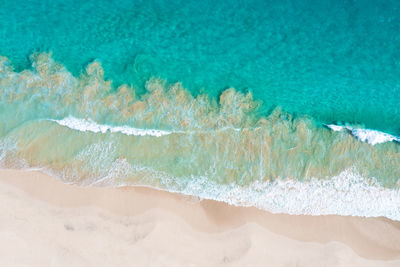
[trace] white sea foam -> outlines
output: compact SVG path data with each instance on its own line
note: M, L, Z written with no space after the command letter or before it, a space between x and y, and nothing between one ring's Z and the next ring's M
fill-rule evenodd
M85 132L104 133L108 132L115 133L119 132L127 135L142 136L153 136L158 137L171 134L172 132L168 131L153 129L146 129L134 128L126 125L122 126L112 126L103 124L99 124L91 120L87 120L74 117L70 116L60 120L55 120L51 119L50 121L54 121L60 125L67 127L71 129L80 131Z
M382 186L373 179L368 179L359 174L354 167L344 171L336 176L323 179L312 178L306 181L300 181L292 179L278 179L263 182L257 181L243 187L235 183L225 184L220 184L205 176L174 177L165 172L157 171L146 166L134 165L129 163L124 159L118 158L113 163L108 162L109 153L113 153L113 147L105 143L106 150L96 144L88 147L87 153L81 155L85 160L88 153L92 155L98 155L97 151L101 150L105 154L102 159L102 164L112 166L99 172L104 173L91 181L85 180L81 181L83 185L101 185L114 186L137 185L152 187L151 185L157 185L157 189L180 193L197 197L225 202L237 206L253 206L274 213L282 213L300 215L328 215L332 214L352 216L375 217L381 216L400 221L400 188L386 188ZM81 170L68 168L56 171L49 168L38 168L43 172L59 178L64 182L74 183L79 179ZM0 164L1 167L24 169L29 168L29 164L16 164L12 159L12 166ZM0 156L15 148L0 142ZM143 177L138 180L133 179L136 177Z
M153 136L158 137L170 134L174 132L169 131L154 129L143 129L131 127L126 125L122 126L112 126L104 124L99 124L91 120L81 119L70 116L60 120L56 120L50 119L50 120L68 128L85 132L87 131L97 133L104 133L108 132L115 133L117 132L128 135L141 136ZM374 145L387 142L395 141L400 142L400 137L395 136L382 132L375 130L358 128L354 128L349 126L343 126L331 124L326 126L334 131L338 131L347 130L360 141L365 142L369 144ZM238 132L241 129L232 128L228 128ZM224 128L223 130L228 130Z
M323 179L312 178L306 181L300 181L292 179L276 179L272 181L256 181L248 185L242 186L234 183L226 184L220 184L205 176L194 176L185 178L181 177L178 179L164 172L154 170L144 166L136 166L122 162L118 159L115 163L114 167L130 174L126 175L127 179L115 179L122 176L119 171L112 178L109 173L93 182L92 185L120 186L139 185L202 198L225 202L231 205L240 206L253 206L274 213L283 213L297 215L333 215L375 217L386 217L390 219L400 221L400 188L387 188L382 186L373 179L365 178L353 167L342 172L336 176ZM145 181L135 181L130 178L133 172L142 177L147 176ZM155 188L150 184L158 184Z
M103 176L91 182L97 185L119 186L124 185L141 185L148 186L154 184L160 189L213 200L221 201L238 206L252 206L275 213L314 215L327 215L331 214L355 216L374 217L384 216L391 219L400 221L400 190L396 188L385 188L372 179L368 179L360 175L355 168L348 169L336 176L323 179L312 178L306 181L300 181L292 179L278 179L263 182L257 181L243 187L235 183L227 184L221 184L213 181L212 177L199 176L187 177L174 177L167 173L154 170L144 166L133 166L122 159L111 166L113 171L108 170ZM104 132L120 132L126 134L161 136L172 132L138 129L126 126L116 127L98 124L92 121L69 117L62 120L52 120L59 124L79 131ZM353 128L348 126L326 125L334 131L347 130L361 141L373 145L390 141L399 141L398 137L372 130ZM146 177L139 181L135 181L132 177ZM127 127L128 133L119 129Z
M354 128L349 126L344 126L336 125L330 124L332 125L325 125L328 127L332 130L335 131L349 130L353 136L354 136L359 140L363 142L365 142L369 144L374 145L387 142L395 141L400 142L400 137L395 136L382 132L375 130L358 128Z
M240 186L236 184L225 185L216 183L205 177L193 177L180 184L166 190L199 197L205 199L211 199L225 202L232 205L241 206L253 206L274 213L284 213L298 215L333 215L331 214L350 216L377 217L383 216L391 219L400 221L400 193L399 189L394 189L384 188L372 180L367 179L363 177L354 169L349 169L334 177L325 180L317 179L313 179L305 182L289 179L282 179L266 182L255 182L247 186ZM171 179L165 178L165 186L171 186Z
M340 131L345 129L347 127L343 126L337 125L330 124L332 125L326 125L327 127L334 131Z
M141 136L152 136L159 137L175 133L183 133L187 134L202 133L210 132L210 130L200 130L182 131L176 130L172 131L168 131L155 129L143 129L131 127L126 125L122 126L112 126L105 124L99 124L90 119L87 120L85 119L76 118L72 116L69 116L65 118L60 120L51 119L47 119L48 121L52 121L62 126L68 127L68 128L84 132L105 133L109 132L114 133L118 132L124 134L128 135ZM237 132L241 131L243 129L231 127L224 127L214 131L227 131L231 130Z

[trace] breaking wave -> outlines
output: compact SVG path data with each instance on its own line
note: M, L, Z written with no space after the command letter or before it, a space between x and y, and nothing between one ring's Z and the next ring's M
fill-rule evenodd
M334 125L327 125L327 128L328 127L334 131L339 131L346 130L350 131L350 133L361 141L373 145L379 144L387 142L391 142L393 141L400 142L400 137L394 136L387 133L382 132L375 130L369 129L355 128L350 126L346 126Z
M392 219L400 220L400 154L399 137L377 131L348 126L325 125L308 117L295 117L278 108L269 114L260 115L258 109L261 103L253 99L252 94L239 92L231 88L222 92L217 100L204 94L193 97L180 83L169 84L159 79L150 79L145 86L146 93L140 96L135 95L135 88L123 85L116 89L111 86L111 82L104 80L103 70L99 62L90 63L80 77L75 77L62 65L54 61L49 53L32 55L32 69L15 72L7 58L0 58L0 167L41 168L67 182L85 185L144 185L195 196L223 201L236 205L254 206L274 212L281 212L293 214L331 214L373 216L385 216Z
M130 127L126 125L122 126L111 126L107 125L99 124L91 120L80 119L70 116L60 120L49 120L55 122L60 125L65 126L71 129L85 132L87 131L97 133L106 133L108 132L113 133L117 133L117 132L128 135L141 136L154 136L159 137L165 135L172 134L168 131L159 130L155 129L142 129Z

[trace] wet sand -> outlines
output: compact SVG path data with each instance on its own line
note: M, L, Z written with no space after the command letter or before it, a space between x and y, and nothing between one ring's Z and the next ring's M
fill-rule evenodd
M7 266L400 266L400 223L383 218L367 218L343 216L300 216L270 213L253 208L235 207L223 203L191 197L140 187L107 188L95 187L82 187L66 184L38 171L0 170L0 266Z

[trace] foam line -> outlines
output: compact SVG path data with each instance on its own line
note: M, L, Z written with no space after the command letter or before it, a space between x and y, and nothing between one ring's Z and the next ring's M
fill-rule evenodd
M171 134L172 132L163 130L153 129L143 129L131 127L126 125L122 126L112 126L104 124L99 124L91 120L87 120L73 117L74 116L69 116L61 120L57 120L49 119L55 122L62 126L68 127L68 128L85 132L87 131L97 133L104 133L109 132L114 133L119 132L127 135L142 136L153 136L158 137ZM400 142L400 137L395 136L382 132L375 130L358 128L354 128L349 126L344 126L331 124L326 126L334 131L350 130L351 134L361 141L369 144L374 145L382 143L395 141Z
M112 126L103 124L99 124L91 120L87 120L74 117L70 116L60 120L55 120L51 119L50 121L53 121L59 124L59 125L67 127L71 129L80 131L85 132L104 133L108 132L115 133L119 132L127 135L142 136L152 136L159 137L173 133L168 131L153 129L146 129L134 128L126 125L122 126Z
M185 186L183 190L175 190L178 192L207 199L212 199L225 202L237 206L253 206L274 213L284 213L298 215L330 215L335 214L349 216L376 217L383 216L391 219L400 221L400 191L397 189L389 189L381 186L369 179L364 178L353 169L349 169L344 171L338 175L327 180L315 179L303 182L290 179L280 179L270 182L254 182L248 186L242 187L235 184L226 185L222 185L214 183L208 179L191 179Z
M224 202L236 206L251 206L274 213L283 213L295 215L336 215L370 217L378 217L383 216L390 219L400 221L400 190L382 187L373 179L364 178L355 168L346 169L336 176L325 179L312 178L306 181L301 181L290 179L279 179L264 182L256 181L244 186L240 186L234 183L226 184L219 184L204 176L189 177L185 179L174 179L169 174L143 168L137 168L136 172L145 169L153 173L155 179L159 179L158 186L154 187L147 184L125 183L119 183L109 174L101 179L96 180L91 184L96 185L120 186L139 185L198 197L202 199L210 199ZM117 164L118 168L126 169L126 164Z

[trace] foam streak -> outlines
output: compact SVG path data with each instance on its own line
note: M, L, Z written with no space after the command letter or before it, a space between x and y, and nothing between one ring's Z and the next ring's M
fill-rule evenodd
M117 132L128 135L141 136L150 136L159 137L173 133L171 132L162 130L152 129L144 129L134 128L126 125L122 126L111 126L97 123L91 120L87 120L74 117L70 116L60 120L49 120L55 122L62 126L64 126L74 130L82 131L83 132L106 133L106 132L117 133Z

